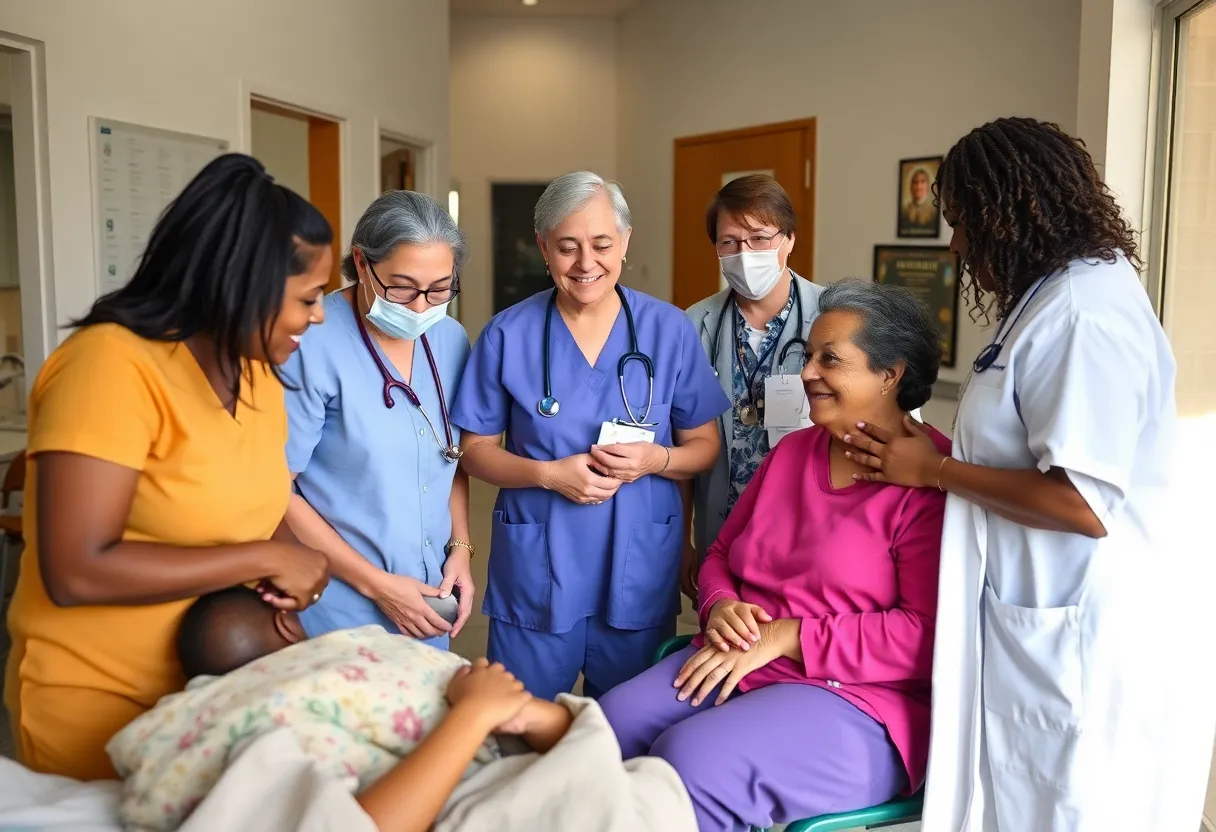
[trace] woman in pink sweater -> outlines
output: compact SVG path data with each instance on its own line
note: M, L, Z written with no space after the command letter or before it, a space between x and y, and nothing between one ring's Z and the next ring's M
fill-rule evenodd
M940 364L940 337L925 307L904 289L848 280L829 287L821 295L802 377L815 426L784 437L756 472L708 553L699 578L701 633L689 647L606 694L600 704L617 733L624 757L659 755L675 767L691 794L702 832L766 827L806 816L857 809L917 790L924 780L928 749L930 681L944 494L936 489L914 489L860 481L867 468L853 460L842 438L866 422L894 431L921 430L947 455L950 440L906 415L928 401Z

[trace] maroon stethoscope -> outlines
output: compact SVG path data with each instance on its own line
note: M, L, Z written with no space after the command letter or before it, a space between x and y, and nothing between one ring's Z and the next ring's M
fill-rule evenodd
M362 316L356 312L355 316L359 331L368 352L375 362L383 378L383 397L385 406L390 409L396 405L392 393L393 389L400 389L413 406L423 415L446 461L453 464L462 457L463 452L459 445L454 442L451 424L446 404L439 371L425 334L419 337L427 358L436 387L446 441L446 445L440 438L438 432L414 390L407 384L394 378L380 357L365 326Z

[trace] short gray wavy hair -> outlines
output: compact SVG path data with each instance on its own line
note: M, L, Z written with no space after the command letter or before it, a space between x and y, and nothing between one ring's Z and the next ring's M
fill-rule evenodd
M534 230L537 235L544 239L559 224L572 214L582 209L595 197L602 194L607 196L615 216L618 231L623 234L631 228L631 213L619 184L589 171L575 171L558 177L551 182L542 194L534 209Z
M866 355L870 371L894 370L902 361L905 369L897 391L897 404L903 411L913 411L928 402L937 379L941 361L941 340L928 309L911 291L901 286L882 284L851 278L828 285L820 295L818 305L820 315L836 311L849 312L859 316L863 322L854 337L854 344Z
M468 259L467 241L446 209L429 196L411 191L393 190L384 193L369 206L357 223L351 238L351 250L342 261L342 274L349 280L357 280L357 271L353 256L353 248L361 249L372 264L390 258L398 245L426 245L439 243L448 245L454 257L454 277L459 275Z

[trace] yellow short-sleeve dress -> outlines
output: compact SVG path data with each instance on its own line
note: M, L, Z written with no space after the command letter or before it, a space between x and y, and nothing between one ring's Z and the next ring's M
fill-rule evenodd
M47 595L38 565L37 504L38 453L70 452L108 461L141 472L123 538L193 547L268 540L284 517L291 487L285 458L286 420L283 388L266 366L256 362L233 416L223 406L187 346L147 340L115 324L89 326L73 334L47 360L30 391L28 461L24 508L25 550L8 620L13 642L5 674L4 697L21 761L34 770L90 780L115 776L103 747L116 731L184 684L174 647L179 621L192 599L142 606L57 607Z

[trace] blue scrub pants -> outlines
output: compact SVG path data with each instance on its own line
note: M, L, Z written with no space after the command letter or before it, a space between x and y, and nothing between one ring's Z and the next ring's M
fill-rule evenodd
M491 662L500 662L524 684L528 691L538 698L552 700L560 693L571 692L581 671L584 677L583 694L595 699L614 687L637 676L649 667L658 646L675 633L674 615L670 624L642 630L622 630L611 627L597 615L578 621L567 633L548 633L521 627L492 618L489 625L487 657Z

